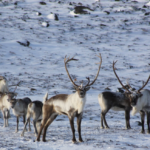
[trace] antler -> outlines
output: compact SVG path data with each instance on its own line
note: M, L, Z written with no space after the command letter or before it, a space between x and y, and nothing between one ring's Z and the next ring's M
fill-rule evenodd
M131 93L122 83L117 74L115 70L115 67L114 67L117 61L114 62L113 60L113 70L119 82L125 90L126 90L130 93Z
M19 81L15 88L14 93L16 91L17 87L17 85L18 87L21 82L22 81Z
M127 79L127 84L130 89L133 89L129 83L129 79Z
M101 68L102 60L101 54L99 53L100 54L96 56L99 57L101 61L100 61L99 65L100 63L97 74L95 78L91 84L90 82L90 78L88 76L87 80L88 78L88 82L85 87L87 86L91 86L93 83L94 85L94 83L96 80L99 74L100 68Z
M139 94L140 92L147 84L150 78L150 74L146 82L138 91Z
M79 59L74 59L74 57L70 58L68 57L67 59L67 54L64 59L65 67L67 73L70 80L73 84L74 86L78 87L78 85L74 83L68 71L66 64L70 61L75 60L73 61L77 61Z

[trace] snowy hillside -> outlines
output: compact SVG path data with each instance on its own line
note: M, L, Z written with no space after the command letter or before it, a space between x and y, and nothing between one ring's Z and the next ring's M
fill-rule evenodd
M99 59L95 56L100 52L103 60L99 76L95 83L87 93L87 101L84 109L84 113L82 121L82 135L84 142L75 144L71 143L72 134L68 118L65 116L58 116L48 129L47 138L48 142L33 142L36 138L33 132L33 124L31 132L26 132L24 137L20 137L23 126L22 118L20 119L19 132L15 134L16 123L16 119L12 112L8 128L4 128L2 118L0 118L0 149L6 150L17 149L38 149L43 150L48 149L52 150L59 149L63 150L70 149L75 150L79 149L88 150L94 149L113 150L131 150L135 149L140 150L150 149L150 134L140 134L141 128L136 121L140 121L140 115L131 116L131 130L126 130L124 112L116 112L111 110L107 113L106 118L111 129L100 129L100 107L98 103L98 94L102 92L107 88L115 92L120 85L114 74L112 67L112 61L119 60L116 64L117 72L122 82L126 85L126 79L129 79L130 84L138 90L147 79L150 74L150 4L149 0L103 0L99 1L93 0L45 0L41 1L37 0L0 0L0 75L5 76L8 80L10 86L22 81L17 90L18 95L17 98L29 97L33 100L38 100L43 101L43 97L47 91L50 97L60 93L69 94L73 92L73 86L68 77L64 65L64 56L75 56L79 61L70 63L68 69L73 78L77 78L77 84L80 84L83 79L85 84L88 76L92 81L97 73ZM91 9L85 9L85 14L76 14L73 7L82 5ZM76 137L78 140L78 135L75 120ZM15 87L11 86L9 90L13 91ZM150 89L150 82L145 88ZM56 13L58 19L54 18ZM145 127L147 130L146 122Z

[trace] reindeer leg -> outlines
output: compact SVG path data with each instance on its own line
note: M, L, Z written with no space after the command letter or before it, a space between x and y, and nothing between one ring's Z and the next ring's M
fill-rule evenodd
M25 126L26 119L25 115L23 115L23 122ZM25 131L27 131L27 128L25 128Z
M2 127L6 127L6 120L5 111L4 110L2 111L4 122L4 126Z
M109 108L106 110L101 112L101 115L103 119L105 125L106 126L104 127L109 129L109 127L105 118L106 113L107 113L110 108ZM103 123L102 126L103 128Z
M125 110L125 115L126 125L126 129L131 129L130 122L130 110Z
M102 113L101 114L101 128L104 129L103 121L104 121Z
M74 116L70 116L69 118L70 124L72 131L73 136L72 141L74 144L76 141L75 135L74 122Z
M17 121L16 119L17 125L15 133L19 132L18 131L19 118L19 116L16 117Z
M23 131L22 130L21 136L24 136L24 133L27 125L29 121L29 118L27 118L26 123L25 123Z
M7 119L5 120L7 120L6 122L7 128L9 126L8 121L8 119L10 115L9 110L7 110L6 115Z
M30 119L29 117L29 127L28 131L31 131Z
M45 142L46 142L46 138L45 140L46 136L46 132L48 127L54 120L57 116L58 115L53 116L52 117L53 113L46 123L44 127L43 137L42 141Z
M43 120L41 126L36 140L39 141L40 141L40 136L44 127L44 123L45 124L47 120L45 120L47 119Z
M36 137L38 134L36 126L36 122L37 121L33 120L34 129L35 135Z
M82 118L82 114L83 113L77 115L77 124L79 136L79 142L85 142L82 140L81 133L81 124Z
M43 129L45 125L47 122L47 121L50 117L52 113L52 106L44 105L42 109L43 118L41 124L40 131L39 129L38 135L36 140L39 141L40 141L40 137ZM47 114L46 110L50 110L49 114L48 112ZM43 137L45 140L44 134ZM46 133L45 132L45 134L46 134Z
M145 116L145 112L141 110L140 112L141 118L142 128L141 133L145 133L144 124Z
M150 131L150 113L148 111L147 113L147 124L148 128L147 132L149 135Z

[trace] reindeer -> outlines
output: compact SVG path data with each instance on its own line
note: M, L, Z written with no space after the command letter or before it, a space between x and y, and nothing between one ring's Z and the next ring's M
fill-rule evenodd
M130 123L130 110L132 109L131 104L132 102L136 100L142 96L143 95L138 92L140 91L144 88L147 83L149 79L147 81L145 85L137 92L130 91L127 87L123 85L116 72L115 65L117 61L115 62L113 62L113 69L114 73L117 78L119 82L126 91L125 93L111 92L109 91L103 92L100 94L99 94L98 98L101 109L101 128L104 128L103 123L104 121L105 127L105 128L109 128L109 127L106 121L105 116L106 114L109 110L110 109L117 111L125 110L123 111L125 111L126 129L130 129L131 128Z
M12 98L16 96L17 94L13 92L4 93L0 92L0 96L1 94L0 99L0 110L2 111L4 122L4 127L8 127L8 121L9 115L9 111L11 107L9 102L6 100L10 97L12 97Z
M8 82L6 78L2 76L0 76L0 92L5 93L5 92L9 92L8 87Z
M131 99L130 102L131 100L132 111L132 115L134 115L138 112L139 112L141 116L142 128L141 133L145 133L144 124L145 116L145 112L147 116L147 124L148 128L147 133L150 133L150 90L146 89L143 89L147 84L150 78L150 75L147 80L139 90L133 91L134 98ZM132 88L131 85L130 87Z
M7 100L7 104L8 102L13 111L13 113L16 117L17 118L16 122L17 122L16 132L18 132L19 117L22 116L23 116L23 121L25 125L27 111L28 105L31 101L31 99L27 97L26 97L22 99L18 99L14 98L10 95L8 95ZM31 130L30 126L30 122L29 125L29 131Z
M62 94L56 95L47 100L43 105L42 111L43 117L41 127L37 137L37 141L40 141L40 136L43 129L44 128L42 141L46 141L45 136L46 138L46 132L48 127L54 120L58 115L62 115L63 114L68 116L73 135L72 142L74 143L76 142L74 124L74 117L77 117L77 122L79 137L79 141L82 142L83 142L81 135L81 122L83 113L83 109L86 101L86 93L90 88L90 87L96 80L99 74L100 69L101 67L102 59L100 53L98 56L100 59L101 60L99 66L97 74L94 80L90 84L90 78L86 78L88 79L88 83L84 86L81 84L82 85L77 85L72 79L68 71L67 66L66 66L68 62L73 61L77 61L77 59L71 58L70 59L65 57L64 61L67 74L70 80L75 87L76 92L72 94Z
M29 103L27 111L27 115L26 118L27 118L26 122L24 126L24 128L21 134L21 136L24 136L24 134L26 127L28 123L29 121L30 123L30 119L32 116L33 120L33 121L35 136L39 135L38 134L40 129L42 117L42 111L43 103L46 102L47 98L48 100L48 93L46 93L45 97L44 95L44 100L42 104L42 102L37 100L38 101L34 101L30 103Z

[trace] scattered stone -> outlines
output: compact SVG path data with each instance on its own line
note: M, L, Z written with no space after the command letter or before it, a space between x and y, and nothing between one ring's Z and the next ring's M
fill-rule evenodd
M47 22L42 22L42 26L47 27L49 27L49 23Z
M16 41L21 45L27 47L30 45L30 42L26 40L26 41L22 42L20 41Z
M103 11L109 15L111 13L108 11Z
M75 14L89 14L89 12L84 10L85 9L87 9L91 11L95 11L90 8L85 6L75 6L74 11Z
M36 15L41 16L42 14L43 13L37 12L36 11Z
M58 21L59 19L58 20L58 15L51 12L52 13L47 16L48 19L52 19Z
M17 0L15 3L14 1L14 5L17 5L18 4Z
M37 90L34 88L29 89L32 91Z
M102 26L106 26L108 25L102 24L99 25Z
M145 13L145 15L150 15L150 12L146 12L148 13Z
M44 2L38 2L42 5L46 5L46 3Z

